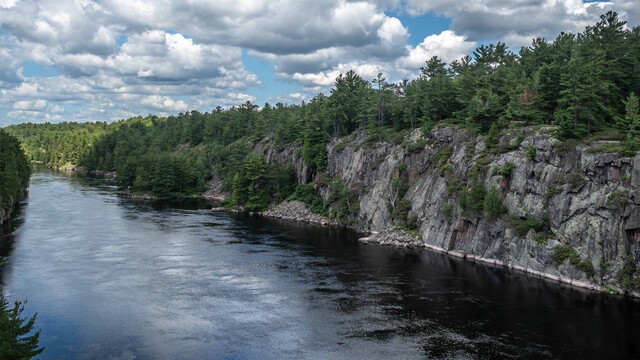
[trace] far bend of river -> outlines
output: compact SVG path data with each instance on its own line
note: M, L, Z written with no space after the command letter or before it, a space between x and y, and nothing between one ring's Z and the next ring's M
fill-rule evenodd
M548 281L423 250L406 250L358 243L356 234L333 228L295 224L208 210L209 204L163 206L121 198L107 182L42 172L32 175L29 197L22 210L14 236L3 239L14 244L2 275L9 299L28 299L25 315L39 312L36 325L41 331L41 344L47 348L39 359L416 359L592 358L599 359L640 358L640 305L638 301L567 288Z

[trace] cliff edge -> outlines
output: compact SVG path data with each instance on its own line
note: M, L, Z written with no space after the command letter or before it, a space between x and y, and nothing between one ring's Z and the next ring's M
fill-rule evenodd
M519 129L505 133L493 144L488 144L485 138L458 127L440 127L425 136L418 130L413 131L401 144L383 141L372 143L364 132L357 132L348 137L333 141L328 146L329 177L341 180L359 199L359 210L352 221L374 233L400 225L419 235L424 246L454 255L498 264L579 286L640 296L640 217L640 155L624 157L614 153L597 153L589 146L559 141L551 136L553 128Z

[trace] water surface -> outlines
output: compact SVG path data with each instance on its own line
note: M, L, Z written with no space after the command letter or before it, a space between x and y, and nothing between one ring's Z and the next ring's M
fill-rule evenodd
M23 207L15 234L5 239L4 250L11 254L2 274L6 290L12 299L28 299L27 312L38 311L37 326L42 329L41 344L47 348L40 359L392 359L615 358L640 358L640 306L637 301L571 289L549 281L428 252L360 244L355 233L338 229L287 223L262 218L207 211L209 204L152 204L120 198L109 183L52 173L37 173L32 176L29 199Z

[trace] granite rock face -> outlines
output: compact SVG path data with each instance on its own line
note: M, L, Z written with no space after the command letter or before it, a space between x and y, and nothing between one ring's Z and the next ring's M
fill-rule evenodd
M505 135L489 150L484 138L459 128L442 126L425 137L418 129L407 136L402 144L383 142L370 144L363 133L355 133L348 137L334 141L328 145L329 175L342 180L359 198L358 224L369 231L378 232L393 227L392 210L399 194L394 186L402 171L402 180L409 188L401 197L410 203L409 215L415 220L415 227L426 247L460 256L483 260L583 286L637 294L637 288L640 264L640 156L623 157L615 153L590 153L584 145L567 146L550 136L552 129L526 129ZM461 194L468 190L474 178L478 178L487 193L494 189L507 213L489 217L486 212L471 212L461 206ZM566 250L564 258L560 249Z

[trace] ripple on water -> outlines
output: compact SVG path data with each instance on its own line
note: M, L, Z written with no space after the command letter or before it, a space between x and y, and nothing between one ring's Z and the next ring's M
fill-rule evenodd
M13 298L28 299L27 311L37 311L42 343L47 349L40 359L104 358L109 359L392 359L575 358L588 353L595 358L640 357L639 328L635 322L640 312L638 304L579 294L531 277L511 275L505 280L498 270L449 259L444 255L359 244L356 234L330 228L272 222L264 218L215 213L199 208L180 209L119 198L109 190L55 174L33 174L29 200L6 272L5 289Z

